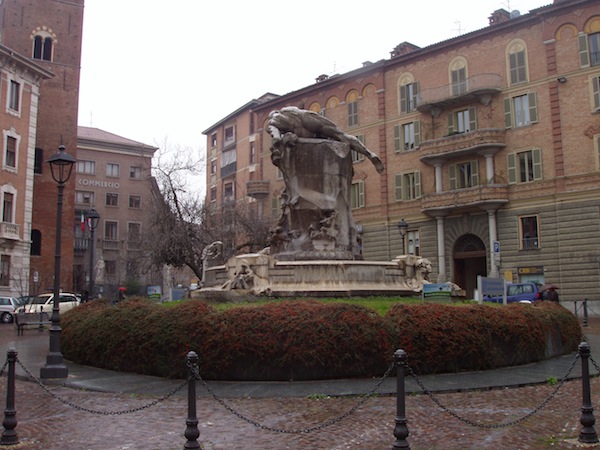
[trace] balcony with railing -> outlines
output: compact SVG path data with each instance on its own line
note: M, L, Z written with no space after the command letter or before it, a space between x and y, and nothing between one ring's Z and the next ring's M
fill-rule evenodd
M246 183L246 194L249 196L254 198L268 195L270 191L269 188L269 180L251 180Z
M442 160L475 153L485 150L499 149L506 146L506 133L505 129L490 128L485 129L480 129L465 133L459 133L421 142L419 149L421 154L420 160L426 163L430 163L436 160Z
M87 251L89 244L90 238L76 237L74 240L74 248L75 252L79 253L83 253Z
M119 250L119 242L118 240L104 239L103 238L102 245L103 250L112 250L116 251Z
M458 210L464 211L477 210L492 208L496 208L508 202L509 198L508 193L508 186L505 184L488 184L474 187L436 193L425 194L422 198L421 205L423 213L441 213L454 212Z
M501 91L501 76L497 74L480 74L468 78L462 82L423 90L419 94L417 100L417 110L424 113L428 113L436 117L440 114L442 110L468 104L477 101L486 105L491 101L492 96L499 94Z
M15 223L7 222L0 222L0 239L4 240L15 241L20 241L20 225Z

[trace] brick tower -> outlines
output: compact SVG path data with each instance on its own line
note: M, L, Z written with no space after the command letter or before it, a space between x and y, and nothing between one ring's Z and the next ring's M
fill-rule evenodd
M68 153L76 158L77 140L77 124L84 0L5 0L0 3L0 39L3 44L48 70L55 76L42 82L40 91L37 128L32 131L36 134L34 174L34 181L32 231L32 249L30 273L30 295L49 289L53 286L54 262L54 249L56 234L57 184L52 178L50 168L46 161L58 150L59 145L64 144ZM65 187L62 220L61 272L61 290L70 291L73 285L73 250L75 167L72 175Z

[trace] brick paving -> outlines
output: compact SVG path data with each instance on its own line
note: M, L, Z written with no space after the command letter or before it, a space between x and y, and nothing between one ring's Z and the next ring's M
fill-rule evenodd
M584 445L577 442L581 426L581 382L576 380L565 383L558 392L541 410L525 421L507 427L495 425L510 423L535 410L556 388L548 384L515 388L440 394L435 394L436 399L456 414L482 426L475 426L449 415L425 395L410 395L406 400L410 449L564 449L587 448L600 449L600 445ZM48 385L49 394L34 382L17 380L16 398L19 444L9 448L39 450L159 450L182 449L186 441L184 435L188 404L184 392L143 411L122 415L90 413L64 403L64 401L89 409L109 413L137 408L157 399L151 396L93 392ZM286 449L337 450L348 449L375 450L392 448L396 401L394 395L369 398L357 411L330 426L308 433L281 433L259 428L239 418L213 399L199 399L197 405L200 434L199 442L205 450L238 449L281 450ZM323 398L237 398L223 400L236 412L267 427L289 430L301 430L319 426L326 421L342 416L357 404L359 398L350 396ZM600 379L592 378L592 397L596 410L600 394ZM600 324L599 320L585 331L592 334ZM6 391L6 376L0 379L0 390Z

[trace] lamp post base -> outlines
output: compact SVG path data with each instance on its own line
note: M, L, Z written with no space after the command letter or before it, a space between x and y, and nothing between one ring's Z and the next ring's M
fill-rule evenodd
M68 378L68 367L64 364L62 354L60 353L48 353L46 365L40 368L40 378L48 379L55 378Z

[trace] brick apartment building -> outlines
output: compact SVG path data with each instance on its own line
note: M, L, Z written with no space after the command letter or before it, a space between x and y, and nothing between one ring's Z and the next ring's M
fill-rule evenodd
M156 183L151 175L151 164L153 155L158 148L141 143L95 128L79 126L78 131L78 158L75 177L75 246L74 282L78 293L89 289L90 265L94 271L95 293L115 298L118 287L128 287L129 293L141 293L147 285L162 285L161 272L148 272L143 263L144 258L141 252L141 241L146 214L153 194L158 195ZM97 211L100 217L95 233L94 254L90 253L89 245L91 236L87 216L92 207ZM133 292L137 286L142 291Z
M16 217L21 220L18 241L24 252L31 245L28 283L22 283L24 263L10 268L11 285L7 288L15 294L40 292L53 285L56 220L57 185L51 175L47 160L63 144L72 156L77 157L77 123L84 0L3 0L0 4L0 43L12 52L12 57L22 60L16 70L21 89L23 112L20 116L24 127L18 131L13 119L17 117L6 102L1 102L0 127L3 131L3 149L6 155L7 136L14 127L17 138L17 153L20 163L23 156L23 164L18 167L18 178L27 184L17 186L11 179L13 173L4 165L0 175L0 185L12 185L19 191L13 198L16 203ZM73 244L73 232L74 198L75 176L65 186L63 210L61 289L72 290ZM3 86L2 100L11 89L9 67L2 67ZM39 79L35 82L28 80L31 76ZM0 250L5 256L5 247Z
M433 263L432 281L454 281L473 295L477 275L502 276L508 281L530 281L558 283L563 299L600 298L600 0L557 1L524 14L494 11L486 28L422 48L404 42L391 51L391 57L340 75L318 77L316 83L279 97L269 94L247 103L203 132L207 137L207 203L214 212L231 203L249 205L265 217L276 218L284 183L270 160L270 138L265 128L270 111L286 106L296 106L323 114L345 131L361 138L367 147L379 155L387 169L380 176L369 161L355 157L352 197L354 219L361 229L364 259L389 260L400 253L421 254ZM407 236L402 240L396 226L402 218L409 224Z

